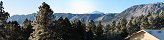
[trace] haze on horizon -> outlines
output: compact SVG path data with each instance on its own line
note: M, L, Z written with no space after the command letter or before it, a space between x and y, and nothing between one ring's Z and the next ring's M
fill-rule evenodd
M37 13L38 9L38 7L42 4L40 3L45 2L50 5L52 10L56 13L89 13L94 11L98 11L106 13L119 13L128 8L134 5L144 4L153 3L160 2L164 2L164 0L138 0L140 1L136 0L0 0L3 1L4 5L3 3L4 9L5 11L10 13L11 17L13 15L23 15L21 14L25 15L26 14Z

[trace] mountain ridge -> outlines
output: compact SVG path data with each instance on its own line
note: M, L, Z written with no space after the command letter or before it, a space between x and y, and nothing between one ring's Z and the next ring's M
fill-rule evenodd
M66 17L70 19L71 20L75 19L73 18L83 19L87 21L89 20L100 21L106 22L115 21L122 18L130 19L131 17L135 17L143 15L147 15L149 13L153 13L151 12L156 13L157 13L157 14L161 12L161 10L164 10L164 3L160 2L156 2L158 3L143 4L139 5L135 5L128 8L120 13L103 13L98 11L90 12L92 13L79 14L65 13L54 13L54 15L56 18L54 19L58 19L60 17ZM18 21L22 21L17 23L22 23L23 21L22 20L26 19L24 18L21 19L21 17L18 17L18 19L16 18L12 18L16 16L12 16L7 20L10 21L14 21L12 20ZM35 17L33 16L28 18L27 16L28 19L33 20L34 20ZM37 14L32 14L35 15ZM26 16L25 14L24 16Z
M131 7L130 7L123 11L114 18L113 20L116 20L122 18L130 19L131 17L135 17L143 15L147 15L149 13L160 13L162 9L163 11L164 9L164 3L160 2L157 2L157 3L143 4L139 5L135 5Z
M60 18L61 17L66 17L71 20L76 19L74 18L81 19L82 19L86 21L92 20L97 21L104 20L102 19L99 20L98 18L106 15L106 16L115 15L115 13L113 14L107 13L109 14L96 13L95 15L94 13L90 14L79 14L65 13L55 13L53 14L56 20ZM14 15L10 17L9 17L7 21L18 21L19 25L20 23L21 25L26 18L30 20L36 20L34 18L36 17L34 16L38 14L34 13L33 14L25 15ZM110 16L113 17L115 16ZM113 18L108 18L111 19Z

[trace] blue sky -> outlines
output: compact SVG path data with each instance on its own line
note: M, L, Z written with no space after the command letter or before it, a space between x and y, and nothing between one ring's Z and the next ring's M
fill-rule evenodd
M28 14L35 13L38 11L38 7L40 6L42 2L44 2L48 3L51 7L52 10L56 13L87 13L95 11L98 11L106 13L119 13L128 8L134 5L144 4L153 3L160 2L164 2L164 0L0 0L4 2L4 5L3 5L5 9L5 11L9 12L11 16L14 15L24 15Z

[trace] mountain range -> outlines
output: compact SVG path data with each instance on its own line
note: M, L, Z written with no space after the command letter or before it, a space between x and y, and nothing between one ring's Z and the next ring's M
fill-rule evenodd
M56 20L57 19L60 17L66 17L71 20L76 19L82 19L86 21L90 20L97 21L103 20L106 21L104 19L108 20L109 19L113 19L116 15L117 14L119 13L107 13L105 14L101 12L95 11L95 12L83 14L79 14L65 13L55 13L53 14ZM9 17L7 21L16 21L20 24L24 23L23 22L26 18L30 20L34 20L34 19L37 14L35 13L31 13L33 14L25 15L14 15L10 17Z
M54 19L58 19L60 17L66 17L70 19L71 20L76 19L74 18L80 19L84 19L85 21L92 20L96 21L109 22L115 20L117 20L121 18L127 18L128 19L132 17L135 17L148 14L149 12L158 13L162 11L160 10L164 10L164 3L160 2L156 2L158 3L143 4L139 5L135 5L131 7L128 8L120 13L105 13L97 11L92 12L92 13L79 14L65 13L56 13L52 14L57 18ZM34 19L36 15L36 13L31 13L33 14L25 15L18 15L10 16L12 17L8 18L8 21L18 21L19 24L23 24L22 23L25 19L26 18L31 19L29 20L34 20Z
M163 11L164 9L164 3L160 2L157 2L157 3L143 4L139 5L135 5L129 8L128 8L116 16L115 19L124 18L130 19L128 18L132 17L135 17L143 15L147 15L149 13L160 13L162 9Z

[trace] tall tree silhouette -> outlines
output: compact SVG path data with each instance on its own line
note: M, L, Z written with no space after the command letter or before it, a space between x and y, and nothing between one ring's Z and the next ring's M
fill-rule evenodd
M9 15L9 13L4 11L3 2L1 0L0 5L0 26L2 26L2 24L5 24L7 19L8 19Z
M54 36L51 35L56 34L51 32L54 32L50 30L50 27L53 20L52 21L53 17L54 19L53 12L50 8L50 7L47 3L43 2L41 6L39 7L39 11L33 24L35 26L33 27L35 31L32 33L29 39L32 40L50 40L54 39Z
M27 40L28 39L30 35L33 31L32 27L33 27L31 24L31 20L28 20L27 17L23 23L23 26L21 28L23 32L23 40Z

